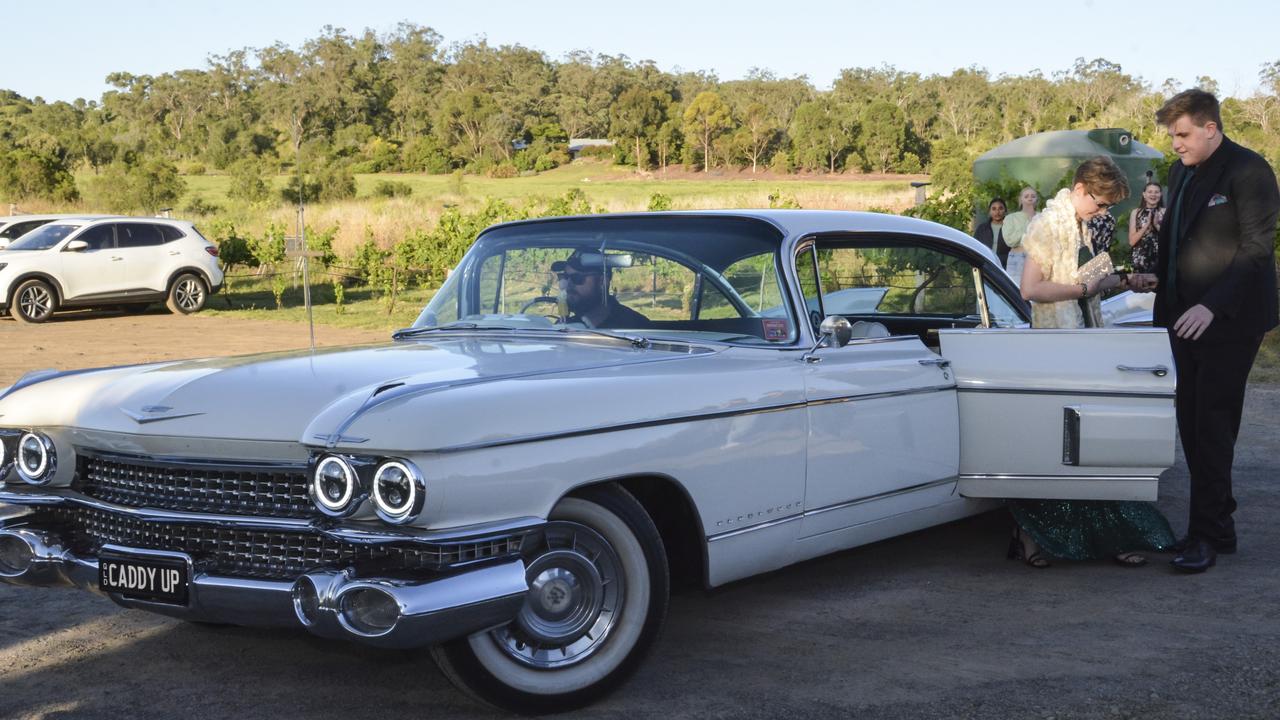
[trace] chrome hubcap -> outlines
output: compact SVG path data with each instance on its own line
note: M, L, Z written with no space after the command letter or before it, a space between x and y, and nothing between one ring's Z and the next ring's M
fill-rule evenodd
M50 312L52 304L52 297L49 291L39 286L34 286L25 289L19 299L19 304L22 314L29 318L42 318Z
M196 280L188 278L179 282L175 288L175 298L176 304L184 310L193 311L199 308L202 302L203 296L203 289L200 283Z
M491 633L501 649L518 662L536 668L562 667L580 662L600 648L619 619L625 588L620 562L609 543L597 533L576 523L560 522L547 526L545 544L529 562L527 573L529 589L525 604L514 622Z

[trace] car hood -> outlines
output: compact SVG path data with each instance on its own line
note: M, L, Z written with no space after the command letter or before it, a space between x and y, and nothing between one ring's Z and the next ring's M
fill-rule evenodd
M715 356L715 349L676 343L639 347L608 339L531 339L496 336L443 337L368 346L187 361L69 373L26 385L20 382L0 402L0 426L65 427L106 432L181 437L299 442L322 445L369 444L371 436L389 447L435 447L488 441L537 429L614 422L625 414L612 402L597 403L609 411L571 414L560 423L526 416L541 411L548 417L571 401L585 399L601 383L616 384L621 376L643 377L637 392L653 394L669 374L649 369L676 360Z

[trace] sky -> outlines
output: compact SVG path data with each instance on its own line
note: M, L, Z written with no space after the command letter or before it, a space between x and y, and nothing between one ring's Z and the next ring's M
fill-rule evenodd
M1076 58L1105 58L1158 89L1169 77L1180 87L1190 87L1204 74L1218 81L1222 94L1244 97L1257 91L1260 66L1280 59L1276 33L1280 25L1280 2L1255 0L1168 0L1128 3L1094 0L1055 2L959 3L945 0L737 2L669 1L573 3L436 0L308 0L223 0L195 4L141 0L47 0L43 2L4 3L1 23L7 30L0 52L0 88L47 100L100 99L111 71L156 75L181 69L204 68L209 56L247 47L261 48L279 41L296 48L330 24L356 34L367 28L387 34L402 20L433 28L449 43L485 39L493 45L520 44L559 59L573 49L654 61L662 70L711 71L722 81L743 78L751 68L766 68L781 77L806 76L820 89L828 88L842 68L890 65L929 76L977 65L993 75L1024 75L1036 70L1048 77L1071 68Z

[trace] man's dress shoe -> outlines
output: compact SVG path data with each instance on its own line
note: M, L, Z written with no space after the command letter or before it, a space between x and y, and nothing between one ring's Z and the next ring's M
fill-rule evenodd
M1165 549L1179 555L1187 551L1196 538L1188 534L1178 539L1171 545ZM1213 549L1219 554L1235 554L1237 551L1237 540L1233 540L1216 542L1212 543Z
M1185 550L1174 558L1170 563L1178 570L1189 573L1200 573L1215 565L1217 552L1211 543L1200 538L1194 538Z

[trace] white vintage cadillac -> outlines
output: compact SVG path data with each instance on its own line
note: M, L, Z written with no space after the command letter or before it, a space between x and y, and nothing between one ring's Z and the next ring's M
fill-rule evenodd
M660 634L672 584L716 586L818 556L972 515L1006 498L1156 499L1158 475L1174 461L1174 378L1166 334L1158 329L1032 330L1026 305L991 253L967 235L928 222L879 214L807 211L744 211L567 217L510 223L486 229L414 325L380 345L26 375L0 395L0 579L16 585L79 587L133 607L199 622L300 627L318 635L398 648L428 647L446 675L476 697L517 712L545 712L582 706L619 684Z

